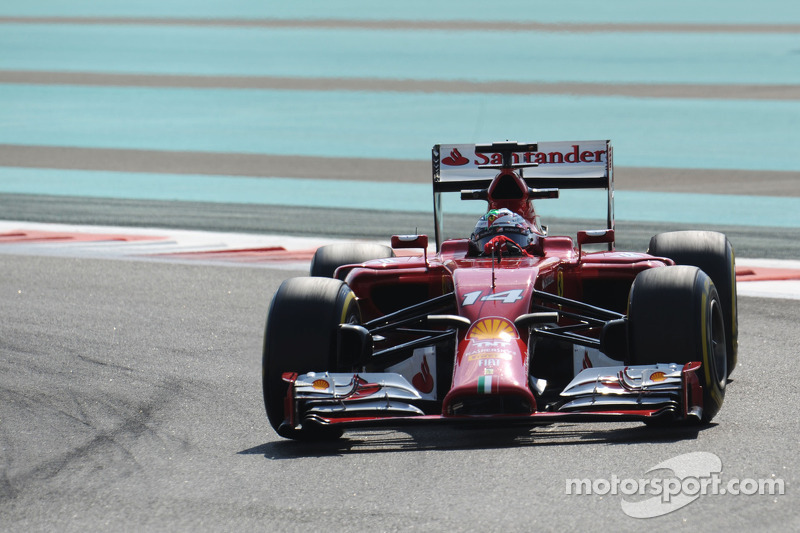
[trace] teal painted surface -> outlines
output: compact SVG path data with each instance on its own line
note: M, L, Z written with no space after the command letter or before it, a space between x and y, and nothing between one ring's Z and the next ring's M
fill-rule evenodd
M620 166L800 171L798 120L800 116L800 101L755 101L615 98L530 95L387 93L328 91L201 90L0 85L0 143L32 145L232 152L348 157L427 159L433 143L488 142L505 139L524 141L610 139L615 143L615 163Z
M298 18L440 20L533 20L547 22L681 22L750 23L800 23L800 6L797 2L784 0L763 0L755 3L750 0L712 0L700 2L693 0L656 1L626 0L612 0L601 2L594 0L531 1L521 0L496 0L488 3L482 0L448 0L432 2L428 0L405 0L401 2L376 2L372 0L203 0L33 0L25 2L6 2L0 5L0 15L33 16L140 16L212 18L217 17L256 18Z
M442 142L486 142L505 139L526 141L612 138L617 166L752 170L756 188L759 170L800 171L799 101L696 100L530 95L184 89L18 85L0 85L0 140L2 144L408 159L427 159L431 145ZM0 24L0 70L320 77L372 77L392 79L575 82L800 84L800 42L795 34L755 33L597 33L485 32L298 29L125 25L19 24ZM371 0L277 2L261 0L190 1L186 0L42 0L0 4L0 16L134 17L419 20L497 20L553 22L772 24L800 24L800 2L735 0L651 2L637 0L538 2L520 0L375 3ZM430 187L422 185L123 173L0 168L0 193L13 193L195 201L430 211ZM800 227L798 199L619 192L616 212L621 220L662 221ZM564 191L561 201L539 203L542 216L603 218L603 198L590 191ZM454 197L445 205L454 212L480 213L480 203L461 203Z
M303 180L284 178L255 178L51 170L0 167L0 193L115 198L147 200L170 200L287 206L325 207L430 213L432 209L431 186L426 184L391 184L359 181ZM685 223L779 227L800 227L800 198L752 197L733 195L704 195L617 191L615 199L617 219L629 221L658 221L675 220ZM537 210L545 222L548 217L587 219L605 219L605 191L562 191L560 200L538 201ZM485 206L484 202L461 202L456 194L447 194L445 198L445 213L481 214Z
M230 76L324 77L439 80L562 82L643 83L800 84L800 40L796 34L614 33L587 33L403 31L156 26L0 24L0 70L25 70L152 74L174 74Z

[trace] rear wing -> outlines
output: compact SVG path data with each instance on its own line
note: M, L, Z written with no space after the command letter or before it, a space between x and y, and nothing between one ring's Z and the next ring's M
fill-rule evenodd
M609 230L614 228L613 151L611 142L607 140L527 143L496 143L488 145L464 144L436 144L432 150L432 160L435 232L437 251L441 246L443 236L442 193L488 188L491 182L510 155L511 161L529 187L536 189L606 189L608 193L607 222Z

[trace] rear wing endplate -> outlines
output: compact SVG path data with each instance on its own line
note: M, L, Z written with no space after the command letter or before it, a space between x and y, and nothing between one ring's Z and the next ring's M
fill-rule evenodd
M571 141L528 143L496 143L492 145L458 144L436 144L432 150L432 169L436 247L440 249L443 237L442 193L488 188L491 182L504 162L502 152L508 152L509 145L513 146L512 162L529 187L536 189L606 189L608 193L607 222L609 230L614 228L613 148L609 140ZM499 151L492 151L493 146Z

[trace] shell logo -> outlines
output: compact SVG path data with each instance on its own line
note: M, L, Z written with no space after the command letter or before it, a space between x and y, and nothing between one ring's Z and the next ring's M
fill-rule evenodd
M492 339L509 340L519 338L517 331L511 322L506 319L497 317L485 318L480 320L473 325L467 335L467 339L477 339L481 340Z
M319 390L327 390L330 386L329 382L323 379L318 379L314 381L312 385L314 389Z
M666 380L666 375L664 372L658 371L659 372L655 372L650 375L650 380L654 382L662 382Z

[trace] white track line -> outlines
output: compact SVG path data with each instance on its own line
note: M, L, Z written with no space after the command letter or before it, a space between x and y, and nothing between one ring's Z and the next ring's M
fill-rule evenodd
M147 228L73 225L6 221L0 221L0 254L49 256L169 262L174 263L296 270L307 271L310 261L307 252L326 244L347 241L340 239L314 238L279 235L267 235ZM737 283L737 291L740 296L794 299L800 299L800 281L795 280L779 281L746 281ZM217 258L214 253L236 250L264 249L266 248L282 248L288 252L296 251L306 255L300 259L284 258L271 259L267 256L254 260L240 260L221 254ZM45 232L51 234L76 235L79 239L71 240L2 242L3 236L16 232ZM737 266L800 270L800 261L750 258L737 258ZM82 236L89 239L99 235L126 236L138 238L136 240L80 240Z

